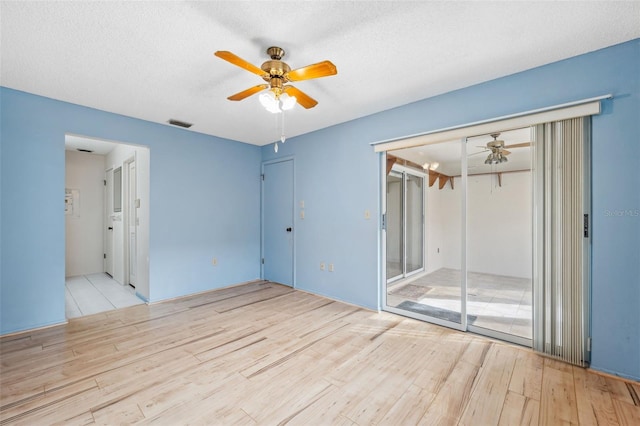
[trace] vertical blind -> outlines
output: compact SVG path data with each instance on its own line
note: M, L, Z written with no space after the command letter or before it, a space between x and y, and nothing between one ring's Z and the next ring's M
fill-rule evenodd
M580 117L535 126L534 134L533 155L534 207L534 284L534 325L533 348L538 351L576 365L585 366L589 361L588 334L588 291L589 237L588 233L589 193L589 166L590 117Z

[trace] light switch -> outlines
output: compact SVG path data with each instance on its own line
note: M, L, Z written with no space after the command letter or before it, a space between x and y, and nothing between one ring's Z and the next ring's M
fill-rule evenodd
M299 203L300 204L300 208L305 208L305 203L302 199Z
M305 218L305 214L304 210L301 210L300 213L300 219L304 219Z
M369 218L370 220L370 212L369 210L365 210L364 214L364 218L368 220Z

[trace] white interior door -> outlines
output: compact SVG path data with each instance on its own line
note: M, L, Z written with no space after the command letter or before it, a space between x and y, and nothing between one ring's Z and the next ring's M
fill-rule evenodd
M113 169L107 169L105 176L105 196L106 198L105 202L104 229L104 240L105 244L104 251L104 271L113 277L113 270L114 266L113 261L113 195Z

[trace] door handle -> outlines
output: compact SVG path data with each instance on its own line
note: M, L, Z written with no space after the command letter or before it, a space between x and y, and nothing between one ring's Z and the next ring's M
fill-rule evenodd
M287 227L286 230L288 232L292 232L292 227Z
M113 227L108 227L108 230L113 230Z

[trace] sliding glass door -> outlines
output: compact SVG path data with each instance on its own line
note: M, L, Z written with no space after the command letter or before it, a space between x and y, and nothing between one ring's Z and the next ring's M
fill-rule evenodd
M387 254L394 252L396 263L383 262L388 271L382 284L382 306L388 311L533 347L537 351L583 367L590 362L589 274L590 270L590 161L591 114L600 114L600 97L535 114L508 118L491 123L483 123L382 143L375 150L386 152L386 169L382 199L386 214L397 221L382 231L382 245L387 244ZM422 246L425 262L419 273L410 277L407 272L412 270L411 220L409 179L405 171L392 172L395 163L428 177L423 224L425 240ZM499 123L509 130L480 135ZM441 142L446 136L459 137L464 132L479 135ZM552 117L557 120L537 125L533 120ZM389 186L395 183L403 186L394 193ZM534 126L513 129L516 123ZM414 146L419 140L427 145Z
M411 174L396 168L387 175L386 212L389 219L386 233L387 253L387 282L384 302L386 310L462 330L468 330L530 346L532 334L532 231L531 129L526 128L497 134L451 141L388 153L406 168L423 169L427 175L427 188L423 192L424 218L419 229L424 233L425 243L419 253L426 262L421 264L420 273L410 277L407 273L411 268L412 253L411 236L420 233L411 229L412 210L410 199L413 190L419 186L413 184Z

